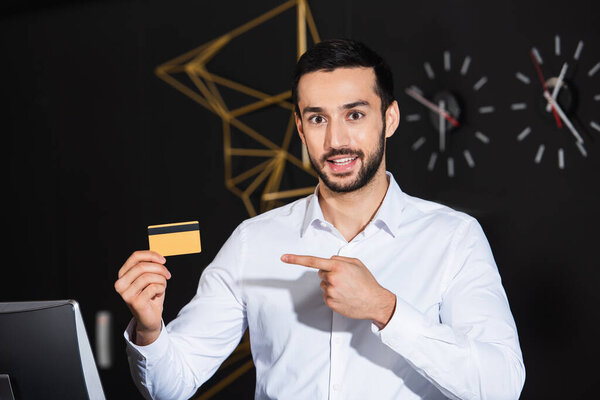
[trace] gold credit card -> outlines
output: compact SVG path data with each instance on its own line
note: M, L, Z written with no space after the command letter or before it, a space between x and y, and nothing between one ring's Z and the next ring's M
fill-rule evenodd
M149 249L165 256L199 253L201 252L201 244L199 226L198 220L189 222L173 223L168 224L148 226Z

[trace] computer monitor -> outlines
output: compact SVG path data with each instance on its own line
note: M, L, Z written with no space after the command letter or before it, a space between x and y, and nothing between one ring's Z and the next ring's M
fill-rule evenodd
M75 300L58 300L56 301L22 302L0 303L0 374L7 375L16 400L45 399L66 399L105 400L104 394L79 307Z

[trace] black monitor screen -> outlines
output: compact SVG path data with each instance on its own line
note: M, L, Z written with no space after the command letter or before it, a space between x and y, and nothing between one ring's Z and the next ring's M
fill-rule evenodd
M81 330L82 322L77 303L73 301L21 303L26 306L13 306L20 303L0 303L0 332L0 374L7 374L16 400L43 399L91 399L96 398L89 390L89 375L91 351L85 329ZM93 364L94 380L100 382Z

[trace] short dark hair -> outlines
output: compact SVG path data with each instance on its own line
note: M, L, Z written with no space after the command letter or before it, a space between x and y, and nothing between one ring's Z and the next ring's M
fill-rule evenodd
M349 39L331 39L319 42L301 56L296 65L292 85L292 99L296 112L300 115L298 104L298 95L297 91L300 78L305 74L318 71L332 71L338 68L347 68L360 67L373 68L376 76L376 85L375 90L381 100L381 107L383 116L387 109L394 101L392 72L387 63L378 54L361 42Z

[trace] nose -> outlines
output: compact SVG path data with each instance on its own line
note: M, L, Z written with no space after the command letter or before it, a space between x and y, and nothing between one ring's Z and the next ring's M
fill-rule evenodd
M327 124L325 140L324 145L325 149L334 149L346 147L350 147L350 136L347 127L344 126L343 122L337 121L336 119L332 119Z

